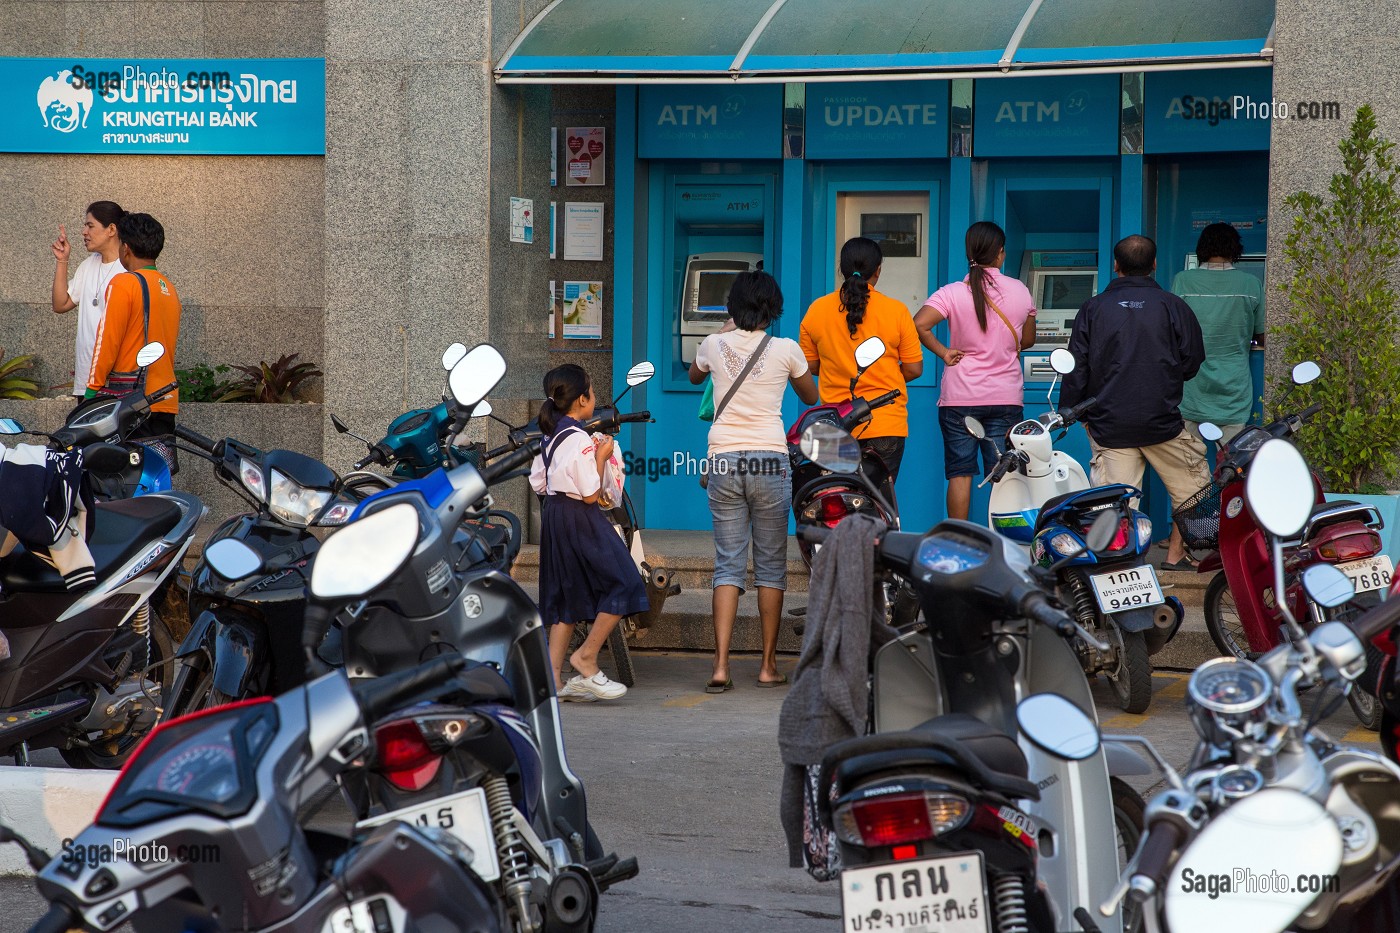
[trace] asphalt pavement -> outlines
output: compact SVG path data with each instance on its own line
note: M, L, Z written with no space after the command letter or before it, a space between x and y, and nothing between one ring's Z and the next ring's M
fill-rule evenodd
M776 814L781 766L776 741L776 720L786 689L757 689L758 658L736 656L733 665L734 689L718 696L704 693L710 662L701 654L635 653L637 684L624 699L610 703L564 704L568 759L586 785L591 818L605 847L640 859L641 875L603 895L597 933L728 933L831 933L840 927L840 896L835 884L815 882L801 870L787 868L786 846ZM1145 716L1118 713L1104 684L1095 686L1104 730L1147 735L1173 766L1183 765L1196 739L1183 705L1187 673L1163 671L1154 676L1154 702ZM21 933L44 909L28 881L0 878L0 933ZM1346 707L1324 725L1331 735L1374 748L1374 734L1360 731ZM1155 779L1137 781L1140 791L1151 792ZM779 665L789 671L794 660L784 656ZM56 763L36 755L40 764Z

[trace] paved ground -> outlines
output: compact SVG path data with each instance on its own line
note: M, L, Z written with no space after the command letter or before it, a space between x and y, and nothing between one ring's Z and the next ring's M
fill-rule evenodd
M775 742L776 722L784 690L756 689L757 658L737 658L734 666L735 690L718 696L702 692L709 670L707 658L697 655L637 654L638 686L617 704L565 705L570 760L588 788L591 816L606 847L639 857L643 874L604 896L598 933L708 933L734 931L770 933L829 933L839 927L839 894L834 885L814 883L802 870L787 869L784 841L776 818L780 762ZM1195 737L1182 705L1187 675L1160 671L1153 706L1146 716L1115 715L1105 688L1098 689L1104 728L1149 736L1172 764L1181 766L1190 752ZM0 933L23 931L43 911L27 882L0 879ZM1373 742L1372 734L1350 731L1356 723L1345 709L1329 722L1329 732L1360 744Z

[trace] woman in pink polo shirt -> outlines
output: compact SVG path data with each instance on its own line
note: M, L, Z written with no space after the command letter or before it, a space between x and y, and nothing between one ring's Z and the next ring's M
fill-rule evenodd
M1018 354L1036 341L1035 306L1025 284L999 272L1005 260L1005 233L997 224L981 220L969 227L964 242L970 270L963 280L946 285L930 296L913 319L921 343L943 360L946 366L939 402L940 422L945 451L945 473L948 479L947 510L950 518L966 519L969 511L972 477L977 472L979 450L984 474L993 466L977 439L967 431L963 418L970 415L980 420L999 450L1003 450L1008 429L1022 419L1023 375ZM950 347L940 343L933 331L943 320L949 321Z

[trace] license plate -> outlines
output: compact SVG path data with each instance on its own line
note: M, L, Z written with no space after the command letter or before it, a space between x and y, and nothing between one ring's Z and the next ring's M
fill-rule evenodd
M499 864L484 789L475 788L458 794L437 798L422 805L403 809L361 821L356 825L356 829L365 829L396 820L414 825L436 827L447 831L468 845L473 853L471 868L482 881L491 882L500 877Z
M1357 593L1386 589L1390 584L1393 573L1393 566L1389 557L1384 554L1375 557L1336 565L1351 581Z
M968 852L951 856L916 860L844 870L841 876L843 927L846 933L863 933L876 930L892 933L987 933L991 929L981 852Z
M1153 567L1142 565L1090 576L1100 610L1109 614L1142 607L1156 605L1165 601Z

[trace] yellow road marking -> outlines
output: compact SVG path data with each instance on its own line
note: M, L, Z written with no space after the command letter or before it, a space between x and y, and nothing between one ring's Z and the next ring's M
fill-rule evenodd
M1340 744L1366 745L1378 744L1380 735L1359 725L1340 738Z
M689 694L668 699L662 702L663 707L674 708L693 708L707 702L712 699L712 695L706 694Z

